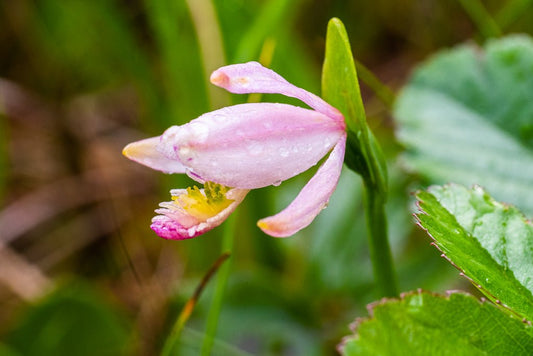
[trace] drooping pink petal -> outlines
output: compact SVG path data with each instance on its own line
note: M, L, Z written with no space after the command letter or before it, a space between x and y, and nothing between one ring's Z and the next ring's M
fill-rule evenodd
M326 207L330 197L336 188L343 164L346 140L346 135L343 135L327 159L308 183L304 187L288 207L276 215L262 219L258 222L258 226L266 233L275 237L287 237L292 235L309 225L320 212L324 208Z
M335 108L316 95L309 92L290 83L274 71L264 67L259 62L249 62L246 63L224 66L213 72L210 79L212 83L233 93L241 94L254 93L275 93L297 98L304 102L317 111L335 120L344 127L344 120L342 114Z
M181 211L172 206L172 202L160 203L161 208L156 210L159 215L155 216L152 220L151 228L156 234L165 239L176 240L181 240L193 238L207 232L223 223L242 201L248 192L248 190L238 189L232 189L227 194L227 198L234 200L229 206L215 215L205 220L201 221L192 216L188 215L186 211ZM179 193L180 190L174 190L173 195Z
M171 158L172 154L196 175L207 181L212 181L227 186L244 189L249 189L278 184L308 169L317 163L337 142L345 132L335 121L316 111L284 104L260 103L235 105L205 114L185 125L168 129L162 136L159 149Z
M175 159L171 159L167 157L157 149L160 141L160 136L145 139L128 144L123 150L123 155L132 160L156 170L162 171L166 173L186 173L186 167L180 163L180 161Z

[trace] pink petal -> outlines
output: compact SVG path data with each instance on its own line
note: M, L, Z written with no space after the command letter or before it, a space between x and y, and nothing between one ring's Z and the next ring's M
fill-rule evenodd
M212 83L233 93L241 94L254 93L276 93L297 98L304 102L317 111L322 113L327 116L344 125L344 119L341 113L335 108L319 97L301 88L295 86L273 71L264 67L259 62L249 62L246 63L230 65L220 68L213 72L210 79Z
M132 160L156 170L162 171L166 173L185 173L187 168L180 163L179 160L166 158L166 156L157 149L160 141L160 136L157 136L128 144L123 150L123 155Z
M161 208L155 211L161 215L155 216L152 220L151 228L156 234L165 239L176 240L181 240L193 238L207 232L223 223L242 201L248 192L248 190L234 189L227 193L227 197L234 200L228 207L216 215L204 221L198 221L182 212L173 211L167 208L172 203L161 203Z
M206 181L211 181L231 187L249 189L278 184L312 167L331 149L344 134L343 128L328 117L318 112L285 104L260 103L235 105L205 114L185 125L168 129L162 136L159 150L181 162L197 176Z
M275 237L287 237L292 235L309 225L314 219L327 205L330 197L336 188L343 164L346 140L346 135L343 135L333 150L328 158L289 206L279 213L273 216L262 219L258 222L258 226L266 233Z

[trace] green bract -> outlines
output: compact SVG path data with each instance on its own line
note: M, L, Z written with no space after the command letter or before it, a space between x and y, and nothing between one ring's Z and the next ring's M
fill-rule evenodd
M387 190L387 171L385 159L379 145L367 124L365 111L362 100L354 61L348 37L343 24L338 18L332 18L328 25L325 58L322 75L322 96L329 103L340 110L345 117L348 130L348 138L345 162L350 168L362 176L365 182L384 196Z

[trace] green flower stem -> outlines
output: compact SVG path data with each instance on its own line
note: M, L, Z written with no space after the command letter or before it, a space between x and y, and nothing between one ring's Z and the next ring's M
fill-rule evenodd
M387 220L385 214L385 200L382 195L369 184L365 184L365 194L364 198L367 226L370 255L372 263L377 293L379 297L391 297L398 296L398 290L387 233Z
M217 329L219 316L221 310L223 297L229 276L231 264L229 261L220 268L216 282L215 291L208 316L205 335L201 351L201 356L206 356L210 355ZM235 211L225 222L224 227L222 245L222 253L231 253L234 242L234 235L236 216Z
M486 38L493 37L497 37L501 36L502 32L498 25L491 16L486 9L483 4L480 0L459 0L459 2L472 20L476 25L482 36Z

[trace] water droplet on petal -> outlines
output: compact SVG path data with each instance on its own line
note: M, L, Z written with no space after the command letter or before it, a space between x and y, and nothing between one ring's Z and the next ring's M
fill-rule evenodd
M199 143L202 143L206 141L209 135L209 128L205 123L199 122L191 122L189 125L189 132L191 136L191 139Z
M254 142L253 142L247 146L248 151L250 154L251 155L255 156L261 154L263 151L263 147L261 144Z
M191 154L191 150L190 147L186 146L182 146L180 147L179 148L179 155L185 157L189 156Z
M289 151L288 149L284 147L280 147L279 150L278 150L281 157L288 157L290 152Z
M227 116L221 113L213 112L208 119L214 123L222 123L227 120Z
M278 180L273 183L271 184L274 186L278 186L283 182L280 180Z

